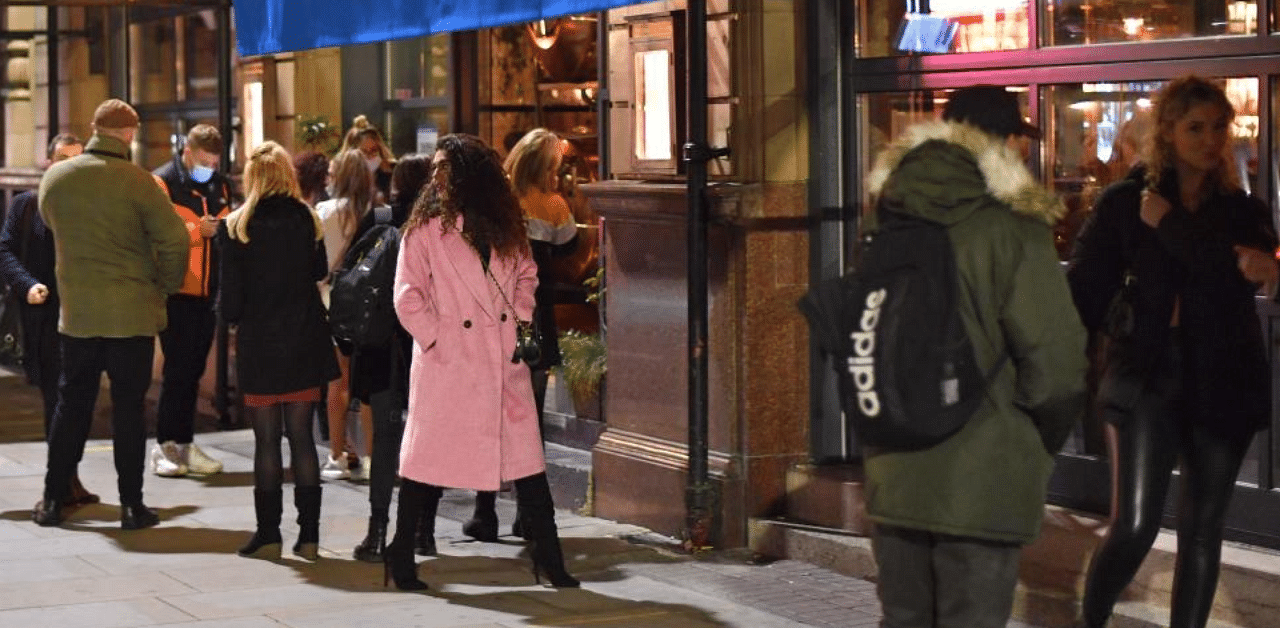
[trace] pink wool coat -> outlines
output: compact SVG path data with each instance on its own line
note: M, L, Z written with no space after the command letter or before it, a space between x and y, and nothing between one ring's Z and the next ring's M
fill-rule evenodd
M499 489L500 482L542 473L545 467L529 370L525 364L510 362L516 340L516 321L491 279L486 276L476 251L461 235L462 218L446 233L442 233L440 217L405 234L399 254L395 283L394 304L400 321L414 338L407 417L400 455L400 476L420 482L438 486L490 491ZM513 260L494 256L489 267L522 321L532 318L537 266L526 251Z

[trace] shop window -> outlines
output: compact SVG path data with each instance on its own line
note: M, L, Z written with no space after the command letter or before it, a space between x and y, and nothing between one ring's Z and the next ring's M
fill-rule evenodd
M207 9L183 19L185 35L184 41L185 53L184 65L185 69L186 99L212 99L217 97L217 68L218 56L217 23L215 10Z
M386 112L383 127L386 139L393 153L397 155L419 152L433 152L436 138L449 132L449 92L450 36L445 33L425 37L388 42L386 46Z
M449 44L449 34L440 34L426 37L389 42L386 49L387 57L387 89L386 98L394 100L404 100L428 98L443 98L448 96Z
M131 74L130 81L133 91L130 101L135 105L141 104L174 102L177 97L177 73L179 65L175 46L177 37L174 17L162 17L131 25L130 44Z
M389 111L386 115L386 140L393 153L398 156L410 153L423 153L430 154L434 152L436 139L441 136L450 132L449 125L449 113L447 107L421 107Z
M1077 231L1091 210L1101 190L1125 176L1142 157L1142 149L1149 140L1154 127L1150 117L1151 101L1164 82L1132 82L1060 84L1045 88L1047 169L1053 185L1067 205L1068 215L1055 229L1055 239L1062 259L1069 255ZM1230 157L1235 174L1246 191L1256 189L1258 137L1258 83L1256 78L1228 78L1221 81L1237 113L1231 132Z
M858 5L859 41L856 47L859 57L883 57L919 53L962 53L1025 49L1030 45L1030 29L1027 0L862 0Z
M676 174L680 171L679 147L683 142L683 113L684 105L683 82L676 79L684 74L683 43L683 12L659 16L648 16L631 24L630 53L634 75L632 89L634 101L631 122L632 137L631 164L634 173L649 173Z
M1157 2L1094 0L1052 0L1045 8L1045 32L1048 45L1076 45L1102 43L1144 41L1193 37L1243 35L1256 34L1258 27L1258 7L1256 2L1224 0L1168 0Z

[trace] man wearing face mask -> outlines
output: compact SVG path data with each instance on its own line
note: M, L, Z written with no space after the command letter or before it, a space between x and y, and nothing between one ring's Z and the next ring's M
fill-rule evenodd
M217 171L223 147L222 139L217 127L199 123L189 131L182 149L172 160L154 171L155 178L168 193L175 211L185 224L189 239L188 267L179 293L170 296L167 302L168 326L159 336L164 359L163 378L158 407L156 443L149 457L151 470L161 477L180 477L190 473L201 475L215 474L222 470L222 463L211 458L193 443L193 425L200 380L204 373L215 332L214 296L217 290L218 257L213 238L219 221L229 213L230 190L226 179Z

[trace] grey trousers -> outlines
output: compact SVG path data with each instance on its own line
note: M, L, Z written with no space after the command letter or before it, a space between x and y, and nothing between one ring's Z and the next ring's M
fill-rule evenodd
M882 628L1005 628L1011 614L1021 546L1017 545L880 525L873 539L873 549L879 569L878 593L883 609Z

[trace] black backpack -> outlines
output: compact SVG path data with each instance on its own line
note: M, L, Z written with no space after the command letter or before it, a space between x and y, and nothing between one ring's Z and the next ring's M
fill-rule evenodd
M388 343L397 324L392 295L399 245L399 230L391 224L391 209L381 205L375 209L375 224L350 246L341 263L331 276L329 319L333 335L358 347L384 346Z
M1008 356L1006 352L986 377L979 368L959 311L959 278L952 246L945 225L881 209L880 229L865 247L857 270L814 286L798 303L822 349L833 358L842 410L862 445L901 450L927 449L959 431L972 416L985 393L989 377L1001 368Z

